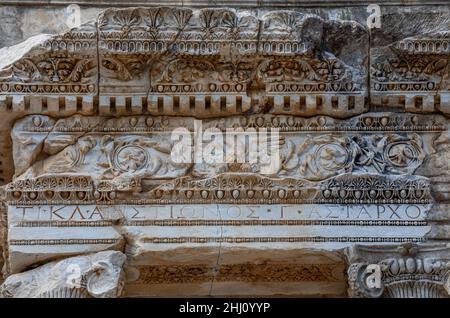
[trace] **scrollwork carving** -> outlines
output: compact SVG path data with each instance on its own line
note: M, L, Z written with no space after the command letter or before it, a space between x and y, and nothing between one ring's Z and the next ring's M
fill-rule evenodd
M320 44L326 36L323 32L324 25L331 22L336 30L340 23L325 21L314 15L282 10L267 13L259 19L251 12L222 8L184 9L159 7L147 9L106 10L99 18L100 74L101 91L107 95L127 96L130 91L147 97L151 114L179 114L187 115L186 111L193 108L198 116L211 117L226 114L269 111L280 114L279 105L269 106L272 96L288 96L299 94L304 97L308 93L337 95L351 92L351 97L346 95L339 107L343 117L361 112L365 105L365 71L352 65L333 52L326 52ZM313 101L308 99L308 103L317 104L308 108L311 114L327 114L333 112L331 105ZM214 107L207 106L210 93L219 105ZM358 36L364 36L363 27L354 25L362 30ZM120 83L120 90L115 84Z
M303 143L297 143L292 139L285 139L286 147L282 149L282 174L291 175L298 175L310 180L320 180L344 172L355 172L359 171L366 172L400 174L412 174L421 164L425 157L421 137L416 134L408 134L403 136L398 134L374 135L350 135L344 136L325 135L318 137L309 136Z
M450 86L450 66L449 31L445 26L448 22L448 17L430 12L425 15L413 12L407 13L389 13L387 20L398 21L413 21L419 28L409 28L408 23L393 24L389 25L374 36L374 44L371 48L371 61L370 66L372 95L371 102L377 105L382 105L389 101L389 107L402 107L409 112L423 113L440 112L447 113L449 104L448 97ZM440 25L440 20L445 21Z

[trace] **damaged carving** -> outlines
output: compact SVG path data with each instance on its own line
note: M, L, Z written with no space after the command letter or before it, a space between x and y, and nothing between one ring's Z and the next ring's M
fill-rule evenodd
M123 266L125 262L125 255L119 252L98 252L100 253L84 256L79 256L65 259L61 261L50 262L37 268L22 273L9 276L0 287L0 295L5 298L115 298L120 296L123 288L124 280Z

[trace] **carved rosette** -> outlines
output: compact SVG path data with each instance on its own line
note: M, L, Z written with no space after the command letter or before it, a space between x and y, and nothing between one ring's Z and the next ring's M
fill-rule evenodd
M123 268L126 259L125 255L117 251L104 251L99 253L73 257L58 261L51 262L31 270L16 274L10 275L0 287L0 298L113 298L120 297L122 293L125 278Z
M441 298L450 296L450 248L446 245L435 246L419 245L409 243L395 248L382 247L384 248L356 246L348 253L351 262L348 269L349 296L353 297L376 298L380 297L393 298ZM352 262L352 259L361 261Z

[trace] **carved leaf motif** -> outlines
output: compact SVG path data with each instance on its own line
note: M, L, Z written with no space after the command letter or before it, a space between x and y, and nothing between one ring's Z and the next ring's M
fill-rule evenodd
M42 62L38 62L37 67L45 70L53 70L54 72L54 67L53 63L52 63L48 61L40 61Z
M250 25L252 21L252 17L250 16L246 16L240 17L235 13L231 11L228 11L223 13L221 24L226 28L227 32L232 38L236 39L239 37L239 33L246 30Z
M10 79L17 80L23 82L28 82L34 80L39 81L42 77L38 68L32 60L26 58L12 65L11 70L11 75L1 79L4 80L12 80Z
M200 20L201 30L203 34L203 38L208 39L209 39L213 38L215 30L219 26L219 22L218 15L216 10L212 10L206 9L205 10L201 10L200 16Z
M222 22L226 28L228 28L230 31L231 32L239 27L239 17L233 12L225 12L222 19Z
M187 24L191 18L192 16L192 10L188 9L174 9L172 12L172 16L178 30L181 31Z
M337 82L347 79L347 73L342 63L337 60L318 60L296 59L275 59L263 61L258 68L258 77L264 81L269 83L276 82L283 82L287 81L294 82L316 82L320 83Z
M146 20L146 24L147 26L146 30L154 40L155 39L157 38L161 27L164 21L160 9L149 9L148 12L148 17Z
M73 68L69 76L67 76L67 82L79 82L82 80L84 72L85 72L85 67L88 63L88 61L86 60L79 60ZM68 71L70 70L69 68Z
M107 58L102 59L102 65L107 69L113 71L119 80L127 81L132 79L132 75L131 74L125 65L119 60L115 58L111 57Z
M388 81L401 81L416 82L433 80L433 77L437 76L442 77L449 76L445 74L449 64L447 59L432 55L423 55L405 54L397 50L393 50L397 55L396 57L374 63L371 69L371 73L375 77L377 81L383 82Z
M176 59L167 64L161 76L160 82L177 82L190 83L198 80L207 78L213 81L218 81L223 80L220 74L216 70L214 64L208 61L195 59Z

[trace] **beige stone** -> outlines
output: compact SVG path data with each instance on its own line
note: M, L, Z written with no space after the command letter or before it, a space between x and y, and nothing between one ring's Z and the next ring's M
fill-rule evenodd
M234 296L345 297L448 297L449 241L449 123L448 116L449 9L443 6L415 6L412 10L385 5L380 28L371 28L364 7L316 9L310 5L263 1L256 7L245 1L241 9L233 6L159 6L108 8L99 14L96 6L82 9L95 19L56 35L38 35L16 46L0 49L0 155L2 231L1 257L5 281L0 289L5 297L82 297ZM38 24L59 11L44 8L20 30L26 35L38 29ZM79 266L83 284L76 288L66 286L67 268ZM15 29L9 10L4 23ZM17 21L33 13L18 10ZM63 32L62 20L52 24Z
M0 287L0 296L6 298L115 298L120 296L123 286L123 266L125 262L125 255L119 252L101 252L94 254L74 257L48 263L39 267L22 273L9 276Z

